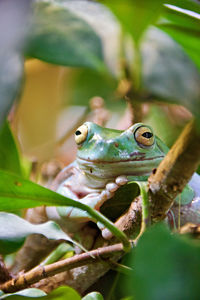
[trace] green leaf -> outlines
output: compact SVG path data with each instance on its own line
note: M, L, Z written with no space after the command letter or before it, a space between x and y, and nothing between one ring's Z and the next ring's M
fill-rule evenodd
M3 294L0 298L1 299L9 298L15 300L24 300L26 297L30 299L37 299L35 298L46 296L47 294L43 291L39 289L33 288L29 288L10 294Z
M57 193L40 186L27 180L25 180L11 173L0 170L0 210L8 211L12 211L13 209L17 209L35 207L43 205L56 206L72 206L86 211L93 219L98 221L105 225L114 235L120 239L123 244L126 251L130 250L130 244L126 235L113 225L113 223L111 222L101 214L95 210L88 206L78 201L73 200L63 196Z
M200 275L200 245L185 237L181 237L174 235L162 224L157 224L157 225L146 231L139 241L137 247L133 252L129 264L134 269L132 275L129 279L129 288L131 288L134 298L142 300L146 299L150 300L171 299L182 300L195 299L199 299L200 289L199 281Z
M118 102L112 101L114 97L116 91L117 85L117 80L110 76L100 73L96 72L93 70L84 69L80 69L70 74L70 78L67 79L68 84L66 88L66 96L67 100L74 105L88 105L88 100L95 96L99 96L106 100L106 108L109 102L113 110L113 105L118 105ZM101 85L98 83L101 82Z
M46 265L51 264L57 261L63 257L65 255L70 252L74 251L74 249L71 245L66 243L63 243L61 244L46 257L40 264L41 265Z
M56 289L52 292L48 294L48 295L41 290L32 288L23 290L22 291L11 294L6 294L0 297L0 299L9 298L15 300L23 300L27 297L28 299L47 300L65 300L70 299L77 300L81 300L81 298L77 292L72 288L67 286L63 286L65 287L60 287Z
M46 296L45 295L44 300L65 300L70 299L77 300L81 300L81 298L79 294L72 288L68 286L63 286L58 288Z
M100 39L93 29L89 25L89 24L76 14L71 12L68 8L68 1L45 1L41 0L34 3L34 20L32 25L32 29L29 46L27 50L27 55L33 57L55 64L77 67L87 67L98 70L102 70L105 68L103 60L102 48Z
M21 0L18 4L18 2L14 0L9 1L0 1L0 45L1 43L0 52L0 118L0 126L2 125L9 111L12 106L13 102L19 94L22 81L23 73L23 60L22 56L23 52L23 48L25 44L27 25L30 9L30 0Z
M179 0L171 0L166 2L166 3L170 4L179 8L185 9L191 11L192 13L197 12L195 13L200 13L200 5L197 1L193 0L183 0L185 1Z
M200 54L199 56L200 50L200 14L195 13L198 16L192 15L192 16L186 11L180 11L175 6L168 6L170 7L165 7L165 11L162 19L158 22L157 26L168 34L182 46L185 51L195 64L200 72Z
M86 295L86 296L81 299L83 300L103 300L104 298L103 297L100 293L96 292L92 292Z
M65 233L64 233L56 223L52 221L49 221L45 223L39 224L33 224L19 217L14 214L5 213L0 211L0 254L8 254L17 251L23 244L27 236L31 234L41 234L45 236L49 239L57 240L61 239L73 242L71 238Z
M138 43L140 40L143 34L146 30L150 24L154 24L158 17L160 13L162 8L162 4L166 2L159 0L152 1L148 0L134 0L136 1L128 0L121 1L119 0L109 0L106 4L118 18L125 31L129 32L132 36L135 42Z
M193 113L198 116L199 114L200 84L199 86L200 78L198 70L179 45L169 36L167 34L156 28L152 28L148 32L142 44L142 49L143 69L142 73L143 79L143 89L151 93L158 100L174 103L177 103L186 107Z
M22 175L22 171L21 168L19 155L16 144L9 125L7 121L6 121L3 126L0 130L0 169L2 169L10 171L19 175Z
M110 11L107 7L96 1L79 0L73 1L75 0L65 0L65 5L70 11L84 20L91 26L101 40L102 44L103 52L105 61L108 67L112 74L119 75L119 67L118 58L119 50L118 52L119 40L119 32L120 30L115 17ZM63 0L56 0L63 3Z

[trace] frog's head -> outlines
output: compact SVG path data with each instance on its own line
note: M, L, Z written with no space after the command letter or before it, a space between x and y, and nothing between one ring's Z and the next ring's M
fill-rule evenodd
M151 173L152 169L156 168L164 157L168 149L165 145L159 138L155 136L151 127L140 123L135 124L124 131L105 128L91 122L86 122L75 131L75 140L78 147L77 158L77 162L81 170L85 172L86 174L103 178L109 178L121 175L130 175L134 176L147 175Z

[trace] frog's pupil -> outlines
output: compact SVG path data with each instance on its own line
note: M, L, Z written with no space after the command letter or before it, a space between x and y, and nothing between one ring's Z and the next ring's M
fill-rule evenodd
M75 135L81 135L81 131L79 130L78 129L75 133Z
M142 135L143 137L148 138L148 139L152 137L154 135L150 132L144 132Z

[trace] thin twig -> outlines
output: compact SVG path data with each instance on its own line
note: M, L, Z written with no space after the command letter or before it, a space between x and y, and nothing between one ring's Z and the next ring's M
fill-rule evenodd
M120 253L124 253L122 244L116 244L110 246L99 248L91 251L87 253L83 253L57 262L46 266L38 266L31 270L25 273L20 275L14 279L8 281L0 285L0 289L7 293L11 293L24 289L37 282L43 279L68 270L87 264L93 263L98 260L107 258L111 256L113 257L113 254Z

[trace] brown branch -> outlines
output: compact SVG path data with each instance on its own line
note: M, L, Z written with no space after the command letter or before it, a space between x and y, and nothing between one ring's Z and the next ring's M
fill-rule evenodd
M11 279L12 279L12 275L11 275L6 267L6 265L5 265L2 257L0 255L0 283L3 283Z
M24 289L37 282L43 279L68 270L88 264L94 263L95 261L105 259L111 256L113 257L116 253L120 254L120 255L124 253L122 244L116 244L110 246L99 248L91 251L87 253L83 253L57 262L46 266L38 266L28 272L20 275L14 279L8 281L0 285L0 289L7 293L11 293Z
M193 174L196 170L199 164L200 160L200 136L197 131L194 120L191 120L186 126L182 133L164 159L159 166L157 170L149 177L152 218L157 221L162 219L165 217L168 210L173 205L173 201L177 195L181 192Z

